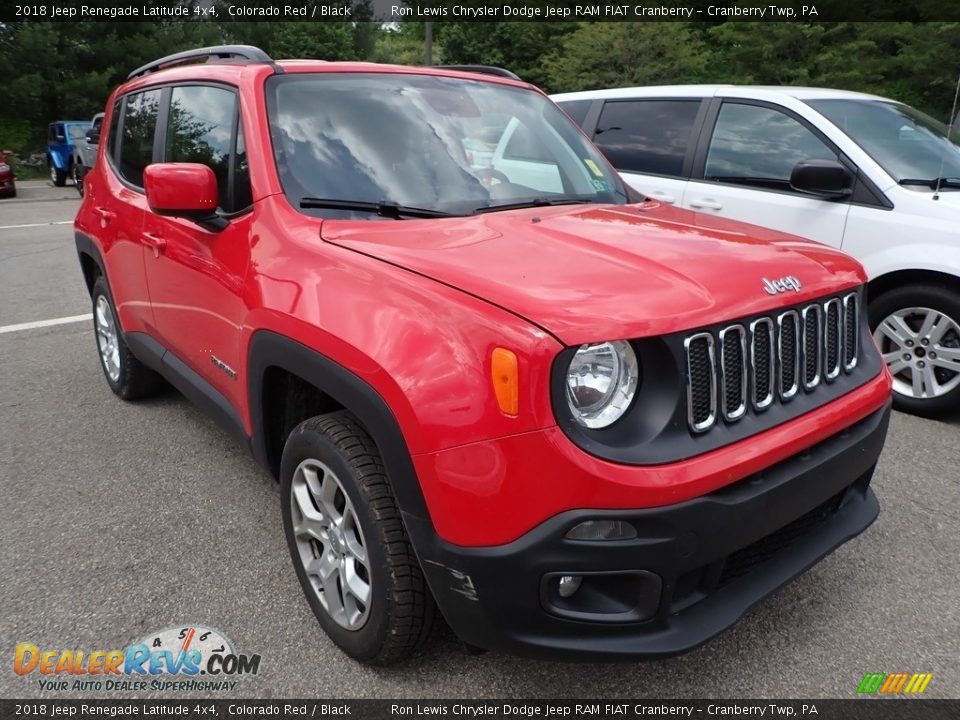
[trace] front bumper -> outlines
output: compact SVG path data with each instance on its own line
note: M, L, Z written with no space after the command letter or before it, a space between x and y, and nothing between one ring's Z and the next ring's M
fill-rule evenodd
M440 611L463 641L481 647L539 656L653 657L666 656L690 650L732 625L750 608L874 522L880 508L869 484L888 429L890 402L882 408L808 449L728 486L696 498L668 506L638 510L572 510L554 516L512 542L494 547L461 547L440 540L427 520L404 516ZM599 519L625 520L637 529L637 539L584 542L564 538L577 523ZM575 602L557 598L556 584L560 575L583 575L583 596Z

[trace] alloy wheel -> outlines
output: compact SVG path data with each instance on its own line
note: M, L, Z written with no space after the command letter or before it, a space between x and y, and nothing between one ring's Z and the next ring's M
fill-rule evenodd
M939 311L925 307L909 307L891 313L878 324L873 334L874 338L893 377L894 392L917 399L936 398L949 393L960 385L960 326L954 319Z
M112 310L106 297L101 294L97 299L95 310L95 327L97 335L97 341L101 359L105 370L110 380L115 383L119 381L120 373L120 360L118 336L116 324Z
M360 630L368 619L372 595L371 576L366 545L353 505L335 473L326 465L315 459L307 459L300 463L293 476L290 497L293 531L303 568L323 608L338 625L350 631Z

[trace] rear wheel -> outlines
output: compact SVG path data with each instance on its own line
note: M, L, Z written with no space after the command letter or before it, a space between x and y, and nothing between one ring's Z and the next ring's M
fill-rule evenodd
M876 298L869 306L870 322L874 338L893 377L894 405L898 410L924 416L934 416L960 406L960 296L950 288L933 285L910 285L894 289Z
M58 187L62 187L66 185L67 173L65 170L58 169L54 165L50 165L50 177L53 184Z
M103 372L111 390L124 400L134 400L154 394L164 385L160 376L133 356L125 342L116 317L112 300L104 278L100 275L94 284L92 294L94 328L97 346Z
M84 195L84 177L86 170L84 166L79 162L75 162L72 167L72 179L77 190L81 197Z
M293 562L308 603L328 636L351 657L370 664L385 665L402 660L423 644L429 635L435 616L435 605L408 538L376 445L350 413L338 412L307 419L293 430L286 442L281 463L281 499L284 530Z

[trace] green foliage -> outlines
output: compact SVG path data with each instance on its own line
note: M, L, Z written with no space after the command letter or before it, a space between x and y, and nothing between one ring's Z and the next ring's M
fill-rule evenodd
M378 34L370 59L375 62L408 65L422 65L424 61L424 45L422 37L415 37L411 33L398 30L387 30Z
M942 120L948 119L960 67L960 24L948 22L647 22L643 23L517 22L453 22L433 22L434 56L437 63L476 63L502 66L551 92L631 85L709 82L823 86L871 92L911 104ZM133 68L179 50L227 42L257 45L274 57L300 57L339 60L357 59L418 65L425 61L423 20L386 24L373 22L373 0L341 0L352 5L355 22L124 22L0 23L0 75L3 79L4 103L0 104L0 146L28 153L43 150L47 122L58 119L88 119L104 107L109 94ZM937 0L914 0L917 19L935 16ZM891 0L870 0L879 17L898 4ZM222 17L233 0L218 0Z
M0 151L5 150L11 150L17 153L27 150L30 146L31 125L24 120L0 117Z
M558 47L565 36L577 30L579 24L571 22L502 22L496 23L466 22L448 22L434 25L435 36L441 46L440 59L445 64L486 64L507 68L532 83L549 87L547 70L543 62L544 55Z
M706 77L709 56L704 43L687 23L579 23L577 29L563 37L558 45L543 57L544 84L549 91L558 92L596 88L654 84L676 84L702 81Z

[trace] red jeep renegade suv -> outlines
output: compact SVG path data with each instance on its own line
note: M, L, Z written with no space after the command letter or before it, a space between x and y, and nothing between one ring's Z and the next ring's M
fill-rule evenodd
M254 47L224 46L173 55L136 70L108 103L103 140L74 226L80 262L92 299L97 346L108 385L123 400L144 397L166 380L208 410L280 480L282 520L293 563L311 608L332 640L356 659L383 664L406 656L425 639L438 612L468 645L548 656L657 657L689 650L731 625L753 605L871 524L879 509L869 485L888 425L890 381L862 313L864 273L855 261L826 246L669 207L633 195L596 149L544 94L503 71L273 60Z

